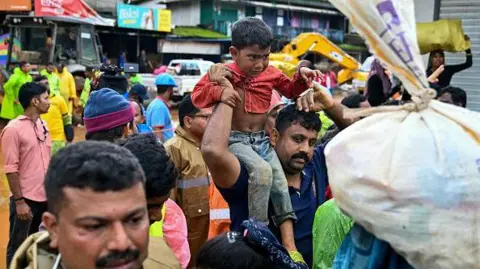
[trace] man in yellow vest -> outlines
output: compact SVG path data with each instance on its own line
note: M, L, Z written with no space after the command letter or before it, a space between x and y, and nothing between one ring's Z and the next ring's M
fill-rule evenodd
M56 74L60 80L60 93L61 95L64 99L67 104L68 108L68 112L71 116L73 112L73 104L77 97L76 90L75 81L72 74L69 72L63 63L59 63L57 66Z
M46 123L52 139L51 154L53 156L59 150L67 145L67 143L71 143L74 138L74 131L72 125L72 117L68 115L68 111L67 106L63 98L59 95L58 91L51 90L52 85L46 76L40 76L36 77L34 81L43 85L49 88L49 97L50 105L49 109L47 113L41 115L41 117Z

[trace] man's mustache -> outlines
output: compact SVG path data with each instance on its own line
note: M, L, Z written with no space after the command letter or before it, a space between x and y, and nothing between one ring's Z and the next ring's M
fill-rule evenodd
M296 159L303 159L305 162L306 163L310 162L310 158L309 158L307 153L303 152L298 152L300 153L297 153L293 155L292 154L291 160Z
M129 261L136 260L140 256L140 252L137 248L133 250L129 249L127 251L121 252L117 251L109 253L109 254L104 257L99 258L96 262L96 267L99 268L105 267L108 265L117 263L119 261Z

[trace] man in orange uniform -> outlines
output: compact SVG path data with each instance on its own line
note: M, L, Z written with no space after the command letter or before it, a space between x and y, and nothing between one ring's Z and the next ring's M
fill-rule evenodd
M230 217L230 212L228 204L218 190L212 180L211 182L209 190L209 194L210 202L209 200L210 210L210 220L208 236L209 240L225 232L230 231L230 226L231 222Z

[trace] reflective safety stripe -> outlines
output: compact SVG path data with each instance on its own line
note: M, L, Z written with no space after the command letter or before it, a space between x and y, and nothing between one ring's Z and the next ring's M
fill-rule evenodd
M230 210L228 209L211 209L210 212L210 220L219 220L230 219Z
M200 177L202 178L192 179L182 180L178 180L178 185L177 187L181 189L186 189L204 186L208 186L209 184L209 178L207 177Z

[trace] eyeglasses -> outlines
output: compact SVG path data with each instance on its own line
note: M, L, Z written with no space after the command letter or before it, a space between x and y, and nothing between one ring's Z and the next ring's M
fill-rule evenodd
M38 135L38 130L36 122L32 121L32 122L34 126L34 130L36 137L38 141L43 143L44 142L46 141L48 132L45 125L42 120L39 121L41 122L43 129L43 141Z
M195 115L194 114L193 118L197 117L204 118L208 120L209 119L211 115L210 114L206 115L199 114Z

